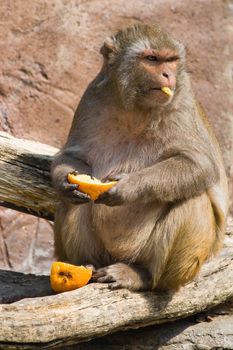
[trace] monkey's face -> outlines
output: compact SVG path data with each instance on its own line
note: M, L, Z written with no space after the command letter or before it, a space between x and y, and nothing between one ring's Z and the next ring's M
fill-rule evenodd
M179 56L177 52L173 50L164 48L160 50L149 48L140 52L136 59L132 79L136 84L137 93L135 103L147 107L152 107L167 105L173 98L176 88L176 78L178 70L178 66ZM165 93L162 89L166 86Z
M150 27L140 25L121 31L106 41L101 51L105 58L109 77L117 88L124 106L129 109L139 106L146 108L153 108L159 106L164 106L170 103L175 95L177 87L178 76L184 62L184 49L182 45L176 41L168 34L162 31L157 27ZM164 87L168 88L169 94L162 91Z

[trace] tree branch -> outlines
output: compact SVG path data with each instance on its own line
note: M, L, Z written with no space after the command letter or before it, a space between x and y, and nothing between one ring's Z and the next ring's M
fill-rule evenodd
M49 173L50 171L50 164L54 154L59 151L56 148L33 141L23 140L15 138L5 133L0 132L0 205L12 208L16 210L48 219L53 220L56 204L56 194L52 187Z

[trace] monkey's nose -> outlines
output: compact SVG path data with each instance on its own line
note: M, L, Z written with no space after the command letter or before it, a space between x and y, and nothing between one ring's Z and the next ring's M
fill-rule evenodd
M167 71L161 73L161 75L162 81L164 86L169 86L167 87L173 88L175 86L176 82L176 78L174 74L173 73L165 72Z
M169 80L169 74L165 72L163 72L162 75L163 76Z

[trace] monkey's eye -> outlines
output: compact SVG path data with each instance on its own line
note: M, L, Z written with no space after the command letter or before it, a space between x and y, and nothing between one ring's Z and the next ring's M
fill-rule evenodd
M149 55L145 57L147 60L152 61L158 61L158 58L156 56L152 55Z
M166 62L173 62L179 60L179 57L177 56L172 56L167 58L166 57Z

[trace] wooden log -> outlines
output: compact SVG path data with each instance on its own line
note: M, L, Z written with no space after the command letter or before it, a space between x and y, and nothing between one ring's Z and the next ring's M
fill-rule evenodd
M152 292L134 293L124 289L113 291L109 290L106 285L93 283L74 291L51 296L26 299L10 304L0 304L0 343L3 349L23 349L44 348L54 349L89 340L93 338L116 332L120 330L125 330L163 323L186 317L215 306L233 297L233 235L228 235L221 255L204 266L200 275L195 281L182 288L176 293L158 293Z
M232 329L233 325L233 314L229 315L210 317L214 321L197 323L194 318L172 322L164 325L146 327L142 329L134 330L123 332L119 332L113 335L103 337L98 339L72 346L58 347L62 350L120 350L124 349L131 350L154 350L158 349L163 350L177 350L181 349L192 350L196 349L205 350L217 349L226 350L233 349L233 333Z
M131 350L153 350L157 349L164 350L185 349L189 350L197 349L206 350L217 349L226 350L233 349L233 334L232 330L233 320L233 314L218 315L211 311L211 317L207 315L207 320L211 318L212 322L208 321L197 322L195 317L190 318L160 325L144 327L140 329L120 332L110 335L98 338L88 342L79 343L74 345L65 345L60 343L40 344L13 344L0 343L0 349L5 350L31 350L35 349L66 350L120 350L124 349Z
M0 132L0 205L8 207L34 215L48 219L53 220L56 204L56 194L52 187L49 173L50 171L50 165L54 154L58 152L58 149L41 143L27 140L23 140L15 138L3 132Z

